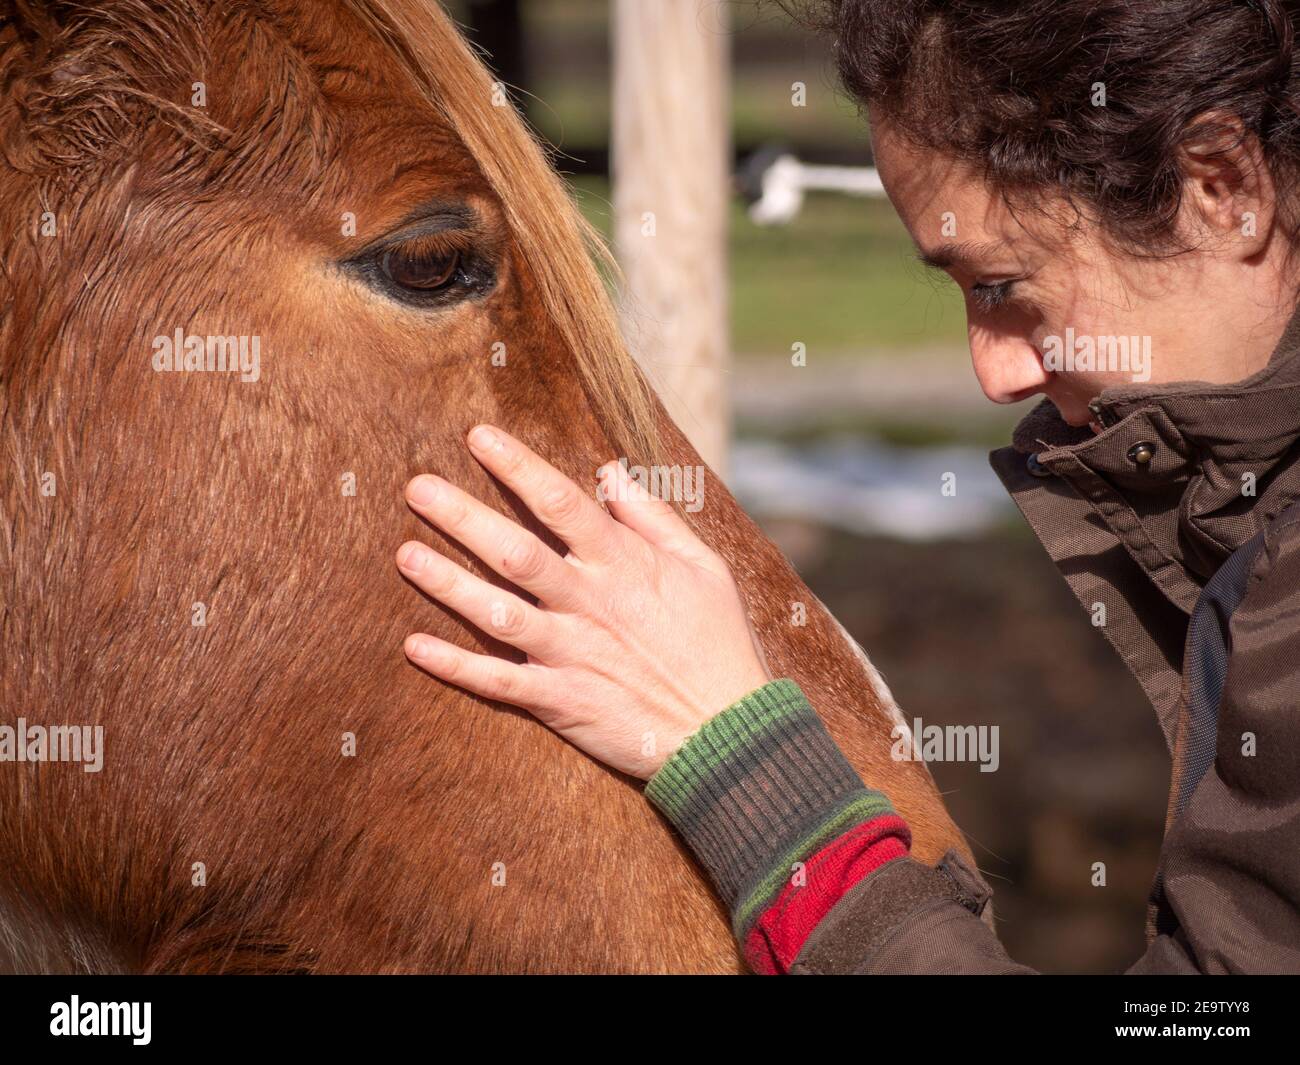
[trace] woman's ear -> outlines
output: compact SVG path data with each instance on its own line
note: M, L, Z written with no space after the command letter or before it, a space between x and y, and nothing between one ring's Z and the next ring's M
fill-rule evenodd
M1251 259L1266 249L1277 214L1275 186L1259 140L1235 115L1207 113L1198 117L1191 125L1178 154L1183 177L1182 223L1192 229L1219 239L1225 252L1240 260Z

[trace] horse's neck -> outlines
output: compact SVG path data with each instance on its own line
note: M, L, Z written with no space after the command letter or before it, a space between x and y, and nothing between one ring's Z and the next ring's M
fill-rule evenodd
M774 676L795 679L867 784L884 791L912 826L914 854L932 860L953 846L970 856L961 834L952 823L923 762L894 760L891 756L897 729L908 729L894 697L864 651L801 580L777 548L746 515L719 479L709 472L704 505L695 515L687 514L700 536L726 558L737 580ZM677 428L665 424L665 435L677 463L701 461Z

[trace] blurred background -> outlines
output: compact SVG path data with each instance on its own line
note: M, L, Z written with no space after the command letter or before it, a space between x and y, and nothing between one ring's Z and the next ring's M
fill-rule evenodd
M538 132L547 140L589 219L612 240L633 292L627 325L640 357L693 440L817 594L871 655L910 721L999 726L1002 764L996 773L980 773L974 764L933 764L930 769L994 889L999 932L1014 958L1051 973L1121 970L1144 950L1145 900L1158 853L1168 782L1168 761L1151 708L1034 540L988 466L987 451L1005 444L1028 406L998 407L984 399L968 363L962 302L954 285L927 275L887 201L873 189L868 131L854 104L838 90L827 44L770 2L711 0L462 0L447 3ZM945 472L957 474L956 497L939 493ZM1092 886L1095 862L1106 863L1106 887Z

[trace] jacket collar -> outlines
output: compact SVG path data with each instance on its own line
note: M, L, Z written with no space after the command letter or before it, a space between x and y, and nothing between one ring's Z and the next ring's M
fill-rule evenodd
M1016 428L1012 446L1032 473L1043 479L1060 478L1092 504L1093 510L1171 601L1189 614L1203 585L1230 554L1300 496L1300 309L1296 310L1266 366L1247 379L1224 386L1193 382L1152 386L1126 386L1107 390L1091 405L1103 431L1067 426L1050 401L1043 401ZM1062 534L1051 525L1051 508L1037 509L1016 497L1039 538ZM994 455L1000 473L1010 448Z

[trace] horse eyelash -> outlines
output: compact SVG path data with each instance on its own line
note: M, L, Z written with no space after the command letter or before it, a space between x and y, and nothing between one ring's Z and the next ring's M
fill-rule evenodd
M472 255L474 246L471 234L463 230L457 231L440 230L426 233L417 233L385 241L382 247L376 253L380 258L387 253L400 248L409 250L414 257L423 253Z

